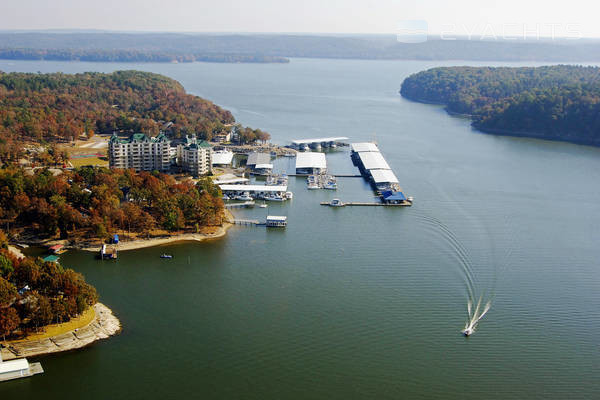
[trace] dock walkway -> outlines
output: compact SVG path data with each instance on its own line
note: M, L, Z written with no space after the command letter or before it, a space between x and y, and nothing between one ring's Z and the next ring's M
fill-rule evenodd
M373 206L396 207L407 207L412 206L412 202L408 201L406 201L406 202L398 204L392 204L380 202L375 203L367 202L342 202L343 206ZM331 206L330 201L328 202L320 202L321 205L327 206ZM333 206L331 207L341 207L339 206Z
M234 224L239 225L259 225L261 221L249 219L234 219L233 222Z

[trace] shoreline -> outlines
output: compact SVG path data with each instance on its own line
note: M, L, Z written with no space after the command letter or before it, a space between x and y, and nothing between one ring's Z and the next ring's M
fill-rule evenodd
M119 242L117 246L117 251L124 251L140 249L180 242L189 241L195 241L199 242L207 240L218 239L224 237L227 233L228 229L232 226L233 216L229 210L224 210L226 219L220 227L215 232L210 234L194 233L187 233L175 235L167 237L143 239L125 242ZM99 252L102 246L93 246L91 247L83 247L77 248L84 251Z
M233 222L234 216L228 209L224 209L225 218L223 224L217 228L214 233L185 233L153 238L119 242L117 246L117 251L126 251L146 248L169 244L178 242L193 241L201 242L201 241L217 239L224 237L227 233L228 229L233 226ZM102 244L98 243L93 245L86 244L82 245L70 245L68 240L48 240L44 241L26 240L21 241L32 246L49 246L57 244L63 244L66 248L91 252L99 252L101 248ZM11 252L16 255L22 253L13 245L11 245Z
M83 348L99 340L106 339L119 333L123 330L120 322L110 309L102 303L97 303L91 307L95 314L93 319L85 325L55 336L45 337L38 339L22 339L11 341L3 342L4 346L1 350L2 359L6 361L18 358L39 356Z
M444 106L444 109L448 115L461 118L470 119L472 128L480 133L492 135L541 140L574 144L579 145L595 147L600 147L600 143L596 141L590 141L582 139L575 139L544 135L544 133L523 131L514 131L503 129L486 128L477 124L476 115L466 114L453 111L449 109L447 103L424 100L400 94L405 98L411 101L418 103L431 105Z

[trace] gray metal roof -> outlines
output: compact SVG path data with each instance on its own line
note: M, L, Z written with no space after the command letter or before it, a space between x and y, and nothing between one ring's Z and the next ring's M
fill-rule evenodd
M262 153L254 152L249 154L247 162L247 166L253 166L257 164L269 164L271 159L271 158L270 154L266 153Z

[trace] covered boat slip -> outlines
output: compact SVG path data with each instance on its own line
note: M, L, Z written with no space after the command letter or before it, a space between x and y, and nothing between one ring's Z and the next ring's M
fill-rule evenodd
M353 153L366 152L379 152L379 148L378 147L375 143L367 142L361 142L359 143L352 143L351 146L351 150Z
M231 165L233 159L234 153L226 150L221 150L223 151L216 151L212 153L212 159L211 163L213 166L217 166L221 165L224 166Z
M380 152L359 152L358 155L360 162L359 167L364 170L367 171L379 169L389 170L391 169L389 165Z
M285 195L287 190L287 185L276 185L272 186L262 185L229 184L224 184L219 186L224 194L229 195L241 195L246 192L252 195L263 195L274 194Z
M44 372L40 363L34 363L30 364L26 359L19 359L8 361L2 361L1 356L0 357L0 382L20 378L27 377Z
M245 164L249 167L253 167L257 165L264 164L270 164L271 159L271 155L268 153L263 153L253 152L248 155L247 163Z
M296 174L318 174L325 173L327 169L326 157L324 153L312 152L306 152L302 153L298 153L296 157L296 164L295 166Z
M300 139L292 140L292 147L298 149L310 147L316 148L317 147L332 147L339 144L344 144L344 141L348 140L348 137L326 137L322 138Z

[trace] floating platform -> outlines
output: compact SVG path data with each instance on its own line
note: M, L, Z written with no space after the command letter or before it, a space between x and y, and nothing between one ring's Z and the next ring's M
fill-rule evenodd
M336 207L351 206L373 206L396 207L407 207L412 206L412 202L406 201L407 202L396 204L392 204L380 202L343 202L338 205L333 205L329 202L320 202L321 205L326 206Z
M0 362L0 382L5 381L22 378L30 377L34 375L43 373L44 371L40 363L39 362L33 363L28 363L26 359L19 359L17 360Z

